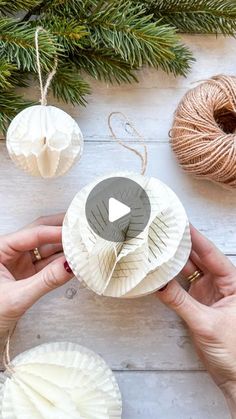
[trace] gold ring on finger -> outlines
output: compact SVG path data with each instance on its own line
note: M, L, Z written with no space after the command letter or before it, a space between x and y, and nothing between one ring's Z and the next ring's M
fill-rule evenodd
M38 248L37 247L33 249L33 253L36 260L36 261L40 261L42 258L41 254L40 253Z
M203 276L203 272L199 270L197 270L194 272L186 278L190 283L192 283L198 279L202 276Z

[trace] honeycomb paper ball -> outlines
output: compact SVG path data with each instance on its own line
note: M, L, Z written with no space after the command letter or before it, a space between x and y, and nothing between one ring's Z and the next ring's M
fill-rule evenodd
M86 214L86 203L90 193L104 178L96 180L79 191L70 205L63 223L63 248L67 260L76 277L80 280L89 288L100 295L122 298L128 298L139 297L153 292L162 287L181 271L188 259L191 248L191 242L188 218L182 204L174 192L166 185L158 179L137 174L123 172L125 173L115 173L105 179L122 177L136 182L146 193L149 199L151 210L149 220L144 229L135 237L128 239L130 232L137 221L134 215L130 217L127 233L123 241L113 242L105 239L98 235L89 223ZM98 212L102 214L99 224L106 229L108 224L106 219L102 221L104 213L110 213L103 210L105 200L102 193L96 195L94 202ZM120 201L125 193L132 195L132 189L125 190L120 188Z
M77 344L65 342L57 342L40 345L19 355L12 361L10 377L4 374L5 381L0 385L0 418L5 419L99 419L121 419L122 403L119 388L112 372L102 358L95 353Z
M80 157L83 149L83 137L80 128L74 119L64 111L54 106L49 106L37 105L25 109L18 114L12 121L7 132L7 148L10 156L17 166L33 176L40 176L44 178L50 178L60 176L66 173Z

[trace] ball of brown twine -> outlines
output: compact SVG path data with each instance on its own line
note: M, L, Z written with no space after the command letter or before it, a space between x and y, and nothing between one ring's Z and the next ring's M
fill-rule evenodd
M173 149L181 166L189 173L193 174L198 177L205 178L231 188L236 188L236 77L222 75L218 75L202 83L186 93L176 110L172 129L170 131L171 143Z

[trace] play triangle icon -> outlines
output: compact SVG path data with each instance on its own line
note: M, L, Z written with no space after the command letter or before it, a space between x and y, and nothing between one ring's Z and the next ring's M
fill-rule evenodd
M131 211L130 207L129 207L123 203L118 200L114 198L109 198L109 209L108 207L109 213L109 222L113 222L116 221L121 218L130 213Z

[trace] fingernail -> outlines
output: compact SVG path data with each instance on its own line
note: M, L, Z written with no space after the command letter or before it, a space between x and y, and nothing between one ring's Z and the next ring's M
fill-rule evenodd
M64 266L65 270L69 273L72 273L72 270L69 265L67 261L64 262Z
M166 284L166 285L158 290L158 292L162 292L163 291L167 288L168 284Z

